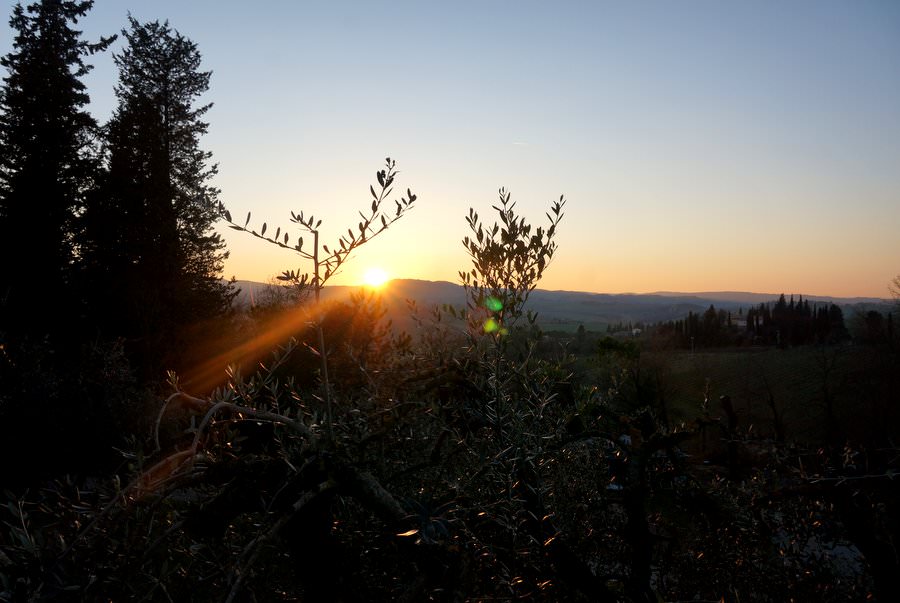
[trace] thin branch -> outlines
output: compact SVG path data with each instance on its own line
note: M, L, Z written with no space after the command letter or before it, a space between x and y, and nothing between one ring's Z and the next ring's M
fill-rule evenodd
M231 603L239 593L241 585L259 556L264 544L272 540L291 519L307 505L323 494L334 490L338 487L334 481L328 480L320 484L316 489L306 492L292 505L292 513L286 513L279 518L266 533L254 538L243 550L232 572L229 581L234 581L227 597L224 603ZM249 555L249 557L245 563L241 562Z

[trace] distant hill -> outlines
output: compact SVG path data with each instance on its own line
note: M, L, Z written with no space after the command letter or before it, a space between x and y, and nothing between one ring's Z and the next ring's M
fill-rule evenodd
M705 299L737 302L746 304L750 303L757 304L777 300L781 293L725 292L678 293L670 292L656 292L649 295L676 297L692 296ZM878 304L889 300L869 297L854 297L850 298L810 295L802 294L803 299L812 302L819 302L834 303L840 305L850 305L862 303L869 304ZM784 292L788 298L793 294L796 300L801 295L790 292Z
M763 302L775 302L780 294L741 292L709 292L695 293L659 292L644 294L610 294L536 289L530 296L527 308L538 313L538 321L544 329L574 330L580 323L590 330L604 330L607 324L635 322L653 323L684 318L689 312L702 313L710 306L735 312ZM414 300L421 311L427 313L430 308L447 304L461 308L465 303L465 294L462 286L450 282L407 279L396 279L389 282L381 291L389 316L399 325L406 327L409 323L409 308L406 300ZM240 306L249 306L252 297L258 304L268 290L279 286L249 281L236 281L241 290L234 303ZM818 303L833 303L845 307L878 307L889 300L874 298L847 298L803 295L803 299ZM361 287L330 286L323 290L324 300L343 299Z

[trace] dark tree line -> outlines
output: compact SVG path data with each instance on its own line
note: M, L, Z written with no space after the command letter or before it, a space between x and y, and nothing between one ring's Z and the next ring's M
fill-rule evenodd
M741 308L737 313L715 308L714 304L701 314L692 312L684 319L657 324L651 331L654 336L666 338L676 347L715 347L740 344L775 345L783 347L813 344L834 343L847 339L848 335L842 309L834 303L811 303L801 297L796 303L792 295L788 302L783 293L775 303L761 303L757 306L749 308L746 313Z
M641 321L634 322L630 321L624 322L623 320L616 323L611 323L607 325L606 332L608 334L623 332L627 332L632 333L636 329L643 331L646 327L645 323Z
M3 254L0 334L13 352L24 341L62 351L89 341L121 339L143 360L153 355L164 357L177 348L175 335L194 322L226 312L233 293L220 279L225 257L224 242L211 230L220 210L217 190L209 184L217 169L199 143L208 126L201 119L210 106L196 103L208 89L210 73L202 71L197 46L162 22L140 23L129 16L129 28L123 31L125 46L113 56L120 75L114 92L119 102L111 119L101 127L86 110L90 98L81 78L92 68L85 62L91 54L107 49L115 37L92 43L81 40L75 26L94 3L46 0L14 8L10 24L16 33L12 52L1 60L7 73L0 94L0 236Z
M12 51L0 60L5 72L0 93L0 365L0 440L7 431L18 432L39 417L52 416L62 426L73 416L114 415L96 407L98 398L109 397L118 385L123 400L137 389L164 381L166 368L182 369L186 339L197 325L228 312L235 291L220 278L227 252L213 226L221 211L218 192L210 183L217 169L199 143L208 125L202 120L210 105L197 102L209 88L210 72L201 70L201 57L195 44L164 23L129 20L121 49L112 56L118 69L117 106L109 122L101 125L87 110L90 98L82 78L90 71L89 56L108 49L117 36L85 42L76 26L93 5L92 1L41 0L25 6L16 3L9 23L14 32Z
M208 89L210 72L200 71L200 56L195 44L160 22L141 24L130 17L130 30L123 32L128 45L114 57L120 76L115 92L120 103L104 131L106 169L98 190L83 217L83 264L86 280L93 289L85 293L94 300L89 317L100 333L140 341L141 365L153 368L151 360L172 352L165 339L177 344L183 326L227 312L233 295L228 284L219 280L227 254L220 236L209 232L219 213L218 191L208 183L217 168L209 163L212 155L199 147L199 137L208 130L201 118L211 105L194 106L196 100Z
M847 330L845 326L843 312L840 307L834 304L811 304L801 296L796 304L792 295L788 303L783 293L772 306L764 303L748 311L746 321L747 333L756 338L761 339L766 343L784 346L794 346L815 343L834 343L847 338Z
M77 305L71 303L76 288L75 267L78 260L76 237L79 216L87 202L87 194L98 182L101 166L98 152L99 130L96 121L85 111L90 99L81 78L91 70L84 58L108 47L113 39L107 38L95 43L84 42L72 25L89 10L91 2L44 2L24 7L17 3L9 23L16 32L12 51L0 61L6 72L0 94L0 239L3 261L0 265L2 329L9 339L61 334L71 328L71 320L78 316Z
M886 315L876 310L869 310L859 315L857 322L860 323L857 329L857 337L861 342L869 344L895 344L897 335L894 328L893 312L887 312Z

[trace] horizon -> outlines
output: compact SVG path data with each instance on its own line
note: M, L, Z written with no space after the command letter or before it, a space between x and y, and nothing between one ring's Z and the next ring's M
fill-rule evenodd
M324 242L332 244L368 204L368 187L387 155L398 161L397 193L409 188L420 197L410 215L360 250L333 284L356 284L372 268L415 279L452 281L470 263L461 245L469 206L487 220L498 188L505 186L528 222L539 227L550 201L566 195L566 214L558 233L559 249L539 288L572 291L829 291L826 296L888 299L890 282L900 271L900 183L900 4L885 2L850 5L836 1L729 5L703 1L686 6L508 2L428 6L402 3L375 23L363 3L275 5L262 10L228 3L210 6L171 1L106 0L95 5L79 25L90 42L126 27L128 10L138 21L163 20L199 45L204 70L211 70L209 133L200 140L220 169L213 182L233 216L253 212L252 226L289 227L290 210L322 217ZM220 225L231 255L221 276L264 282L287 269L305 268L290 254ZM91 97L91 113L103 124L114 110L116 71L109 51L88 59L95 68L84 79ZM2 37L0 52L10 51L11 36Z
M595 291L568 289L550 289L546 287L539 286L534 290L550 293L571 293L593 295L624 296L699 297L719 295L730 295L767 296L776 302L781 294L787 298L852 300L891 302L892 297L866 296L844 296L829 294L790 291L774 292L735 290L675 291L663 290L641 292L635 291ZM336 287L383 290L388 288L395 281L410 281L440 284L446 284L462 287L461 283L449 280L396 277L391 277L378 286L373 286L365 282L347 283L338 283L331 285L327 285L324 289ZM239 287L241 283L266 286L291 286L277 283L247 279L235 279Z

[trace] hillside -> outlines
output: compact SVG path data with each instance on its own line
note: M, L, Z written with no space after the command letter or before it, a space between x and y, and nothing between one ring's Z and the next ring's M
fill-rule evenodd
M611 323L643 322L652 323L684 318L689 312L702 313L711 306L735 312L760 303L777 301L779 294L740 292L711 292L695 293L661 292L642 294L610 294L536 289L531 295L527 307L538 314L538 321L544 329L574 330L581 324L591 330L599 330ZM397 279L389 282L381 291L390 316L397 325L408 325L409 310L407 300L414 300L421 311L447 304L461 308L465 302L465 294L462 286L444 281L430 281L411 279ZM834 303L850 310L882 305L888 301L875 298L848 298L803 295L804 299L819 303ZM251 305L251 297L256 304L270 290L278 286L250 281L236 281L242 292L235 299L235 304L245 307ZM328 300L345 298L361 287L341 286L330 286L323 290L323 299Z

